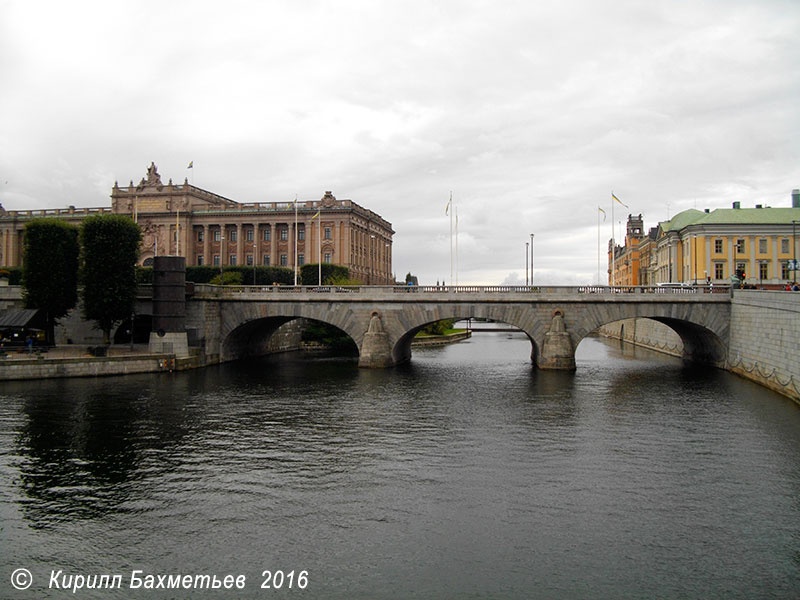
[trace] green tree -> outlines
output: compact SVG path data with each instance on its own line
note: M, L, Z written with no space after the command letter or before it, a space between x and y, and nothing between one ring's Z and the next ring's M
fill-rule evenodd
M335 281L349 280L349 269L343 266L330 263L323 263L321 269L322 280L323 284L330 284ZM300 268L300 277L303 285L319 285L319 263L307 263Z
M444 335L447 331L452 329L456 319L445 319L429 324L422 329L422 332L426 333L430 335Z
M228 285L237 286L243 284L243 277L242 272L226 271L221 275L217 274L209 283L215 285Z
M46 335L47 343L54 343L54 328L58 320L66 315L77 303L79 246L77 227L57 219L44 218L32 220L26 225L24 237L22 283L26 307L39 309L45 311L47 327Z
M140 228L128 216L110 214L89 216L83 221L80 233L81 250L82 254L81 282L83 286L82 294L84 315L87 319L95 321L102 331L105 345L110 343L110 332L114 325L130 316L135 302L136 287L135 270L141 236Z

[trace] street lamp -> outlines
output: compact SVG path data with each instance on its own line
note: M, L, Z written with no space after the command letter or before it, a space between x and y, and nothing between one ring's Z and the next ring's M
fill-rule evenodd
M796 229L796 224L800 222L800 220L792 220L793 234L792 238L793 248L793 283L797 284L797 266L798 268L797 259L797 252Z
M375 235L370 235L370 243L369 247L370 261L370 268L369 285L373 285L374 273L374 254L373 250Z
M534 235L532 232L530 235L530 261L531 265L530 270L531 271L530 276L530 285L533 286L534 282Z
M529 242L525 242L526 248L525 254L526 266L526 286L530 285L529 284L529 273L528 269L529 255L528 248L529 250Z
M224 232L225 232L224 228L221 228L220 243L220 285L222 285L223 268L224 260L224 245L225 237Z

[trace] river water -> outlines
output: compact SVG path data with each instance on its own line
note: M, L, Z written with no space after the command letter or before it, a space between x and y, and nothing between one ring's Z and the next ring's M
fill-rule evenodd
M386 371L359 370L353 361L282 356L176 374L6 383L0 389L1 505L0 598L252 598L293 597L334 599L431 598L677 598L800 598L800 408L784 398L722 371L684 367L677 359L591 337L580 343L576 373L541 372L530 366L530 344L522 334L476 333L471 340L441 348L414 350L412 363ZM129 590L133 570L146 575L185 574L246 575L244 590ZM62 588L77 575L122 574L122 589L48 589L52 572ZM34 580L28 591L16 591L9 583L13 570L27 567ZM273 572L270 589L262 588L266 569Z

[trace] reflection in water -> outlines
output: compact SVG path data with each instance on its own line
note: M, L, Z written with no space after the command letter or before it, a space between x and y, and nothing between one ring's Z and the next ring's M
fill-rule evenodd
M388 371L359 370L353 360L310 360L284 355L181 374L7 384L0 397L2 578L23 564L32 570L38 586L16 597L62 597L44 585L51 568L81 573L126 573L135 568L154 573L245 573L249 584L237 597L263 598L259 577L263 569L309 570L308 598L652 598L800 597L798 546L800 535L800 411L785 399L718 370L684 367L680 360L595 339L581 342L576 373L537 371L530 363L530 342L523 334L477 333L470 340L442 348L414 350L413 362ZM174 595L107 589L107 598L170 597Z

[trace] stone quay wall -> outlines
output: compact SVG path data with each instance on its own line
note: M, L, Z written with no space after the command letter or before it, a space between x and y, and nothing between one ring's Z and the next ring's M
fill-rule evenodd
M620 340L677 357L683 357L683 343L677 333L669 327L659 322L645 318L627 319L602 326L598 331L602 336Z
M0 380L44 379L70 377L91 377L153 372L168 372L176 369L175 357L163 355L140 355L134 356L56 358L0 359Z
M800 292L750 290L736 290L733 297L731 327L728 360L728 370L765 386L800 402Z

